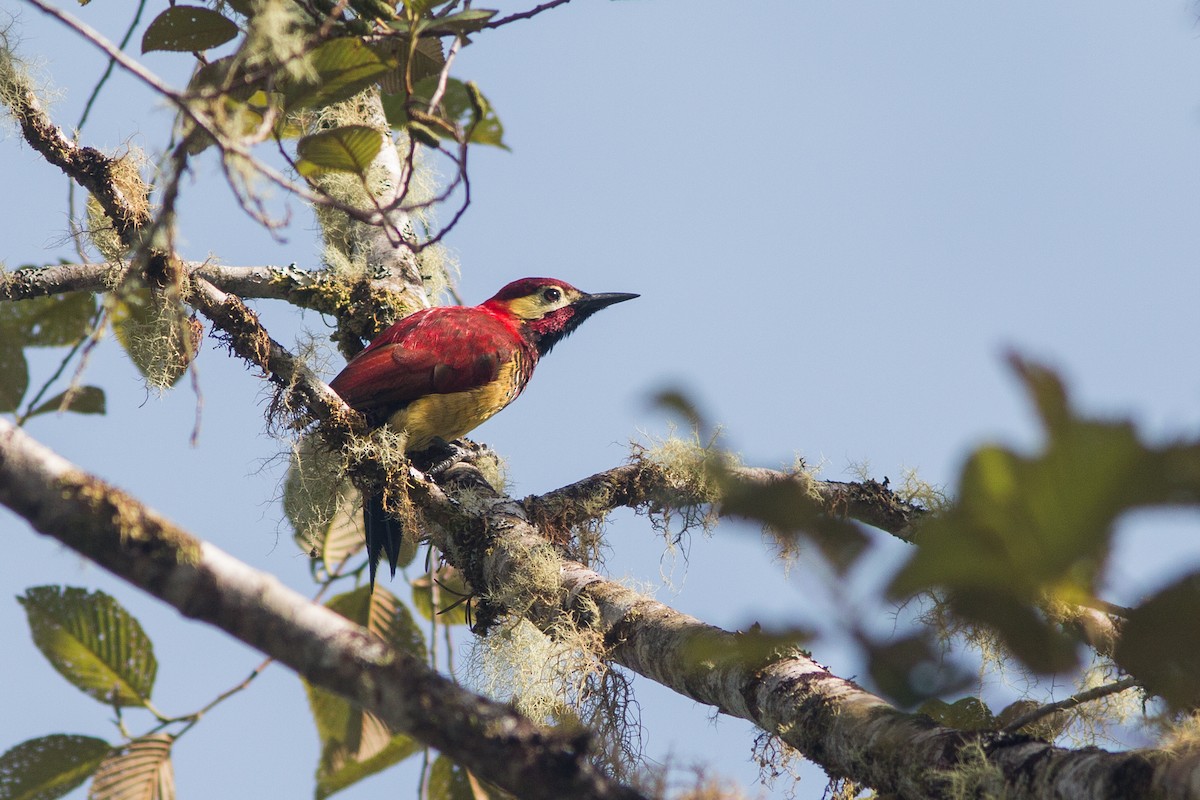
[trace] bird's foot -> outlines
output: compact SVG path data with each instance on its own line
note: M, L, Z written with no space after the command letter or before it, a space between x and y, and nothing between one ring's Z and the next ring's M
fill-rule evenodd
M435 477L448 469L456 463L471 454L470 448L466 447L458 440L454 442L447 442L439 438L434 440L430 447L411 455L410 459L414 466L429 477Z

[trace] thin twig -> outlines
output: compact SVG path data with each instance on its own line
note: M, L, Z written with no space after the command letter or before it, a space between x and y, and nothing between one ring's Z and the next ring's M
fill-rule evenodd
M1070 710L1084 703L1122 692L1138 685L1136 678L1129 677L1078 693L1068 698L1041 706L1021 715L1006 725L1002 730L1006 732L1015 732L1045 717L1060 711Z
M529 19L543 12L570 2L570 0L551 0L525 12L521 12L496 20L490 21L482 27L486 28L497 28L517 21Z

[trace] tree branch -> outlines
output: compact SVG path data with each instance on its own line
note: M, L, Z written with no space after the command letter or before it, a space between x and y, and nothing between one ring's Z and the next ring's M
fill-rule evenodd
M992 731L967 732L940 726L925 716L904 714L796 650L763 658L751 635L730 633L704 623L605 578L577 562L561 561L553 587L554 595L525 596L519 611L550 633L568 616L578 625L602 635L613 660L692 699L750 721L788 743L835 777L845 777L906 799L950 797L950 778L953 771L986 767L980 779L993 794L1010 798L1086 797L1119 799L1162 792L1174 798L1200 799L1200 757L1197 753L1072 751L1027 737ZM523 576L519 584L527 587L529 574L548 572L542 561L548 546L520 503L495 492L472 466L458 463L440 478L448 489L422 487L424 504L446 540L434 540L483 598L514 598L513 576ZM480 623L489 624L502 612L485 599Z
M409 733L487 779L524 797L642 798L640 794L599 774L586 760L587 738L535 725L506 706L474 694L442 676L410 654L397 650L330 610L309 601L276 581L188 534L126 494L89 475L36 442L6 420L0 419L0 502L27 519L35 529L58 540L122 578L177 608L186 616L208 622L288 666L314 684L335 693L374 713L397 731Z
M1134 678L1128 677L1117 681L1080 692L1066 699L1040 706L1014 719L1002 729L1006 732L1015 732L1025 727L1059 711L1071 710L1083 704L1136 687L1139 682Z

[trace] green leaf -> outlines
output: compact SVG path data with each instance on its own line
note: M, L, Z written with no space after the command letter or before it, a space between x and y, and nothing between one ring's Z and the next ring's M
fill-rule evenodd
M42 586L29 588L19 600L26 612L34 642L59 673L74 685L96 699L109 705L140 706L150 697L157 669L152 645L139 623L112 597L100 591L93 592L71 587Z
M183 52L202 51L224 44L237 36L239 30L236 24L219 13L208 8L195 6L175 5L162 12L147 27L142 40L142 53L157 51L168 51Z
M415 85L426 78L439 75L446 64L442 42L435 38L419 38L410 58L407 38L402 38L397 41L395 52L399 65L381 79L381 89L385 95L405 94L405 76L411 62L411 79Z
M64 734L55 734L22 742L0 756L0 797L4 800L53 800L69 793L94 773L111 750L111 745L104 740L88 736Z
M158 389L166 389L176 384L187 371L190 362L199 348L200 330L191 326L182 303L168 299L162 292L154 292L147 288L126 286L109 297L109 319L115 335L149 386Z
M336 458L314 436L305 436L299 443L292 456L284 486L283 509L294 530L294 539L304 552L324 559L326 571L333 573L352 555L363 548L365 544L357 492L342 473L340 459Z
M866 642L870 674L879 690L901 707L912 707L935 696L965 689L971 682L971 676L949 662L943 660L939 649L923 634L882 642Z
M317 796L320 800L396 763L420 750L422 746L407 735L393 733L384 722L339 696L304 682L322 748L317 774ZM329 608L366 628L392 645L423 660L426 656L424 638L407 609L385 588L362 587L331 599L327 604Z
M437 618L440 623L447 625L466 624L472 590L457 569L449 566L443 566L437 569L436 576L438 591ZM433 594L432 589L434 582L431 572L411 582L413 606L427 619L432 620L434 616Z
M316 48L310 56L310 65L315 76L311 79L295 80L283 87L284 104L287 111L328 105L348 98L376 82L382 75L396 66L395 59L387 59L359 39L349 38L337 38L326 42Z
M73 345L87 335L96 309L96 296L89 292L72 292L0 304L0 340L15 342L23 346L35 346L50 347Z
M338 171L354 173L361 176L365 174L382 147L383 137L380 132L370 127L361 125L353 125L324 131L303 137L297 144L297 151L300 158L296 168L302 175L309 176L324 171Z
M421 32L423 36L466 35L485 28L490 19L497 14L498 10L468 9L429 22L421 27Z
M136 739L109 756L97 771L89 793L89 800L174 800L175 788L172 763L170 758L174 737L167 734L155 734Z
M436 116L454 130L460 130L465 134L469 132L468 142L509 149L503 142L503 126L489 103L474 84L468 84L454 78L449 78ZM451 138L446 131L440 130L438 126L423 124L411 119L407 111L408 98L402 95L384 95L382 99L387 120L393 128L413 130L419 126L420 133L443 138ZM438 76L434 75L423 79L415 85L412 100L421 108L427 107L437 88Z
M69 392L69 401L63 410L83 414L106 414L106 398L103 389L93 386L82 386L73 391L65 391L44 402L28 413L27 419L44 413L58 412Z
M28 365L23 349L18 341L7 339L0 330L0 412L9 412L16 411L29 385Z
M429 773L429 800L487 800L491 798L512 797L507 794L476 777L472 772L441 754L434 762Z
M1138 679L1147 690L1162 697L1175 710L1200 708L1200 628L1196 625L1200 617L1200 573L1193 573L1160 591L1134 609L1123 625L1114 656L1117 663L1130 674Z

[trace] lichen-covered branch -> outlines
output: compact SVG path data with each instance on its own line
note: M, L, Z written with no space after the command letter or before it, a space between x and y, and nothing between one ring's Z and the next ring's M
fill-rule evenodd
M632 463L605 471L540 496L530 496L523 501L532 519L557 527L572 528L591 518L601 518L617 507L642 508L671 508L715 502L719 510L720 498L703 493L697 483L679 479L678 475L646 459L637 459ZM927 513L926 509L902 498L884 484L875 481L845 482L819 480L802 473L793 474L764 468L731 467L725 472L728 476L750 485L764 486L786 482L795 482L824 514L858 520L893 534L907 541L914 523Z
M588 762L586 736L538 727L504 705L475 695L429 668L418 658L392 647L332 611L311 602L276 581L180 529L127 494L86 473L39 444L9 422L0 419L0 502L28 520L34 528L60 541L124 579L168 603L188 617L208 622L294 669L312 683L351 700L392 726L442 751L477 774L527 798L641 798L640 794L599 774Z
M605 578L581 564L563 560L548 568L545 540L528 518L522 505L493 491L476 471L463 463L448 470L442 481L447 490L424 487L422 501L439 530L437 543L483 597L483 625L495 620L501 610L488 607L499 598L524 598L520 612L550 632L560 626L564 615L604 637L611 659L692 699L750 721L784 740L830 773L905 799L995 795L1010 798L1122 798L1148 796L1200 799L1200 754L1192 752L1138 751L1123 753L1059 748L1033 738L991 731L967 732L938 725L925 716L905 714L796 650L765 655L751 634L735 634L716 628ZM543 576L532 584L525 578L530 573ZM960 792L966 779L971 791Z

